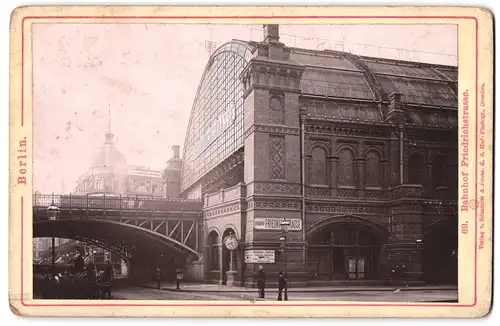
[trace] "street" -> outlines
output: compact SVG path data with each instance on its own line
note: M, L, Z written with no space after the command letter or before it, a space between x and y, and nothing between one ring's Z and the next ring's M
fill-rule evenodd
M203 293L187 292L171 290L161 290L139 287L126 287L117 289L113 294L113 299L140 300L252 300L257 296L250 293Z
M357 301L380 302L449 302L456 301L458 297L457 290L424 290L402 291L395 292L391 291L372 290L360 291L348 291L314 292L289 292L289 301ZM116 290L113 295L113 299L140 300L246 300L256 300L257 296L257 291L253 292L246 291L236 292L214 292L161 290L139 287L125 287ZM266 301L274 301L277 297L277 291L274 289L266 292Z

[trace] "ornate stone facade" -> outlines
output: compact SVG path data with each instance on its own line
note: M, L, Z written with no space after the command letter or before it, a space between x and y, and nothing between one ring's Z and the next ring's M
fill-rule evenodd
M288 250L288 272L290 284L315 283L336 280L352 281L363 280L386 282L394 264L406 264L412 283L437 282L434 264L441 259L453 266L454 262L450 252L434 248L439 254L428 253L426 244L445 232L455 232L457 186L452 177L457 174L457 115L456 82L436 80L437 76L456 76L456 68L424 64L362 58L336 51L316 51L290 48L279 41L278 26L267 27L265 41L248 43L252 55L239 77L242 85L243 113L243 146L237 151L239 172L234 174L224 161L200 178L202 191L215 201L206 202L205 209L207 257L220 257L206 273L207 280L224 283L227 263L224 249L220 249L227 230L238 234L240 246L236 253L238 280L242 285L253 286L258 265L263 264L269 273L279 272L284 266L282 252ZM286 234L279 228L283 219L296 223L288 232L286 245L279 241ZM244 189L233 201L226 197L217 202L221 195L239 188ZM255 249L275 252L265 259L252 256ZM233 177L228 184L227 172Z

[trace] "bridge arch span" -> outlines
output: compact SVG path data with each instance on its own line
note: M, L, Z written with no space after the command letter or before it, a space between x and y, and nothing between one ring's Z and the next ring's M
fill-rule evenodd
M142 227L116 221L101 219L92 219L67 218L55 221L47 220L38 221L33 224L33 237L49 237L68 238L85 241L85 239L90 239L100 241L106 246L112 248L118 245L125 245L130 255L130 260L142 260L148 258L152 260L159 259L164 256L169 256L184 260L194 260L199 259L199 253L181 242L159 233Z

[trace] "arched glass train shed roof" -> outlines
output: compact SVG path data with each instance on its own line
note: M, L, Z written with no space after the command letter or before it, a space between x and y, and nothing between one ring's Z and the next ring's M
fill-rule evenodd
M302 96L326 97L352 100L373 101L377 99L374 82L380 86L385 95L395 92L402 93L402 101L407 104L457 108L457 91L458 71L456 67L357 56L343 52L327 50L319 51L295 48L290 48L290 60L305 67L300 84ZM253 44L244 41L232 40L218 48L209 59L199 85L192 109L185 141L181 179L181 192L190 187L204 175L243 146L243 89L238 77L251 59ZM364 114L375 121L384 121L378 111L373 113ZM334 108L338 109L340 115L350 115L338 103ZM417 123L418 113L409 118Z
M203 74L193 105L186 135L181 176L181 191L185 190L206 173L237 150L243 146L243 90L239 76L252 57L251 49L248 43L234 40L220 46L211 56Z

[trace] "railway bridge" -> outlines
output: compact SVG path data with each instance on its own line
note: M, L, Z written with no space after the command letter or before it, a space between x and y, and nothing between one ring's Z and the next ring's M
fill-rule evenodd
M178 199L129 197L117 196L94 196L54 195L34 194L33 199L33 237L53 237L77 240L100 247L120 257L129 264L130 272L128 276L138 278L151 277L152 271L158 267L167 270L181 268L186 276L194 280L203 280L202 250L203 244L202 201ZM55 219L50 219L47 209L51 204L59 207L59 213Z

